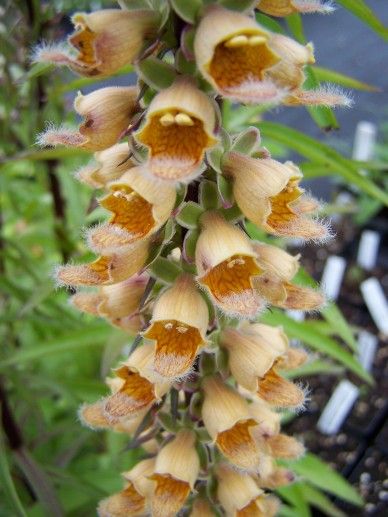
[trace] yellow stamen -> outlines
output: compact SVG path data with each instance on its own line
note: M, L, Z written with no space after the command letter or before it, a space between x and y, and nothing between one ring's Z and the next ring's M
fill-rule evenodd
M257 35L255 36L251 36L248 41L248 44L251 46L257 46L266 43L267 40L266 37Z
M194 124L194 122L190 116L185 113L179 113L175 116L175 120L178 125L183 126L193 126Z
M224 43L224 45L228 48L234 48L243 46L247 45L249 41L247 36L245 35L239 35L231 38Z
M170 126L175 123L175 119L173 115L170 113L165 113L159 120L160 124L165 127Z

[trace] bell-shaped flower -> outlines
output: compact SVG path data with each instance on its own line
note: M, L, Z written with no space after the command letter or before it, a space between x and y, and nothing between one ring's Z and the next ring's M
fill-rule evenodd
M198 273L197 280L208 292L217 306L226 314L251 318L264 308L264 302L255 289L253 284L255 277L263 272L256 261L256 256L248 236L241 230L224 220L222 216L216 212L206 212L201 219L202 230L196 245L195 259Z
M272 517L277 513L279 506L277 499L264 493L262 489L258 487L255 481L249 474L238 471L228 464L222 463L217 466L216 473L218 482L217 489L217 496L227 515L238 517Z
M212 506L210 502L206 499L200 496L199 495L194 501L189 517L215 517L215 515L213 511L212 510Z
M244 470L255 472L259 470L262 461L267 451L264 441L258 432L258 422L250 415L249 405L241 395L231 387L225 384L218 375L213 377L205 377L202 384L204 392L204 400L202 408L202 418L206 429L220 451L232 464Z
M147 110L145 123L135 135L138 141L149 149L148 167L151 174L155 177L174 182L188 182L200 173L205 151L215 145L218 140L215 133L217 122L215 107L208 95L198 89L192 79L185 77L179 77L170 87L163 90L155 96Z
M286 93L278 88L274 82L266 78L266 72L279 62L280 58L270 46L270 33L265 29L256 23L254 19L238 12L225 9L219 6L211 6L202 19L196 32L194 43L194 48L197 66L204 77L220 95L238 102L248 103L279 102Z
M75 265L71 264L60 266L56 269L55 275L58 285L79 286L94 286L111 285L127 279L140 271L148 257L149 245L148 241L139 241L123 253L99 256L95 261L88 263Z
M107 254L121 252L125 250L134 243L149 236L157 231L167 220L173 210L176 198L176 191L174 186L160 180L151 179L145 174L144 167L140 166L132 168L122 175L120 179L107 185L109 193L98 202L101 206L113 213L108 223L102 224L91 228L87 233L88 246L95 252Z
M206 333L209 322L209 317L207 304L196 287L192 277L187 274L182 274L172 286L161 294L155 303L150 326L142 335L146 338L156 341L154 369L161 377L169 379L179 378L190 372L195 358L199 351L206 343Z
M195 432L185 429L179 431L173 440L163 447L157 455L154 473L150 478L155 483L151 504L153 517L174 517L181 509L193 488L199 473L200 463L195 447Z
M255 287L258 291L260 295L272 305L286 309L307 310L311 310L319 308L324 302L324 296L317 290L307 287L300 286L291 282L299 267L299 255L295 257L276 246L256 242L252 245L257 254L257 264L264 270L264 274L255 279Z
M109 183L118 179L131 168L135 166L133 162L129 159L130 151L128 144L124 142L122 143L116 144L102 151L94 153L94 161L77 171L76 175L77 179L93 188L98 189L104 188Z
M97 511L99 517L114 517L143 516L149 511L148 500L151 494L153 486L153 482L148 478L153 474L155 467L155 458L150 458L141 461L129 471L122 474L126 482L125 488L121 491L101 501L98 506Z
M237 204L247 218L270 234L285 237L295 237L308 240L321 241L326 239L331 235L327 225L311 217L311 212L316 211L320 204L314 199L303 195L304 191L299 185L302 175L299 169L291 162L281 163L272 159L257 159L235 152L229 152L224 156L223 167L225 174L233 178L233 192Z
M80 291L71 297L72 304L80 310L87 313L105 318L113 325L118 327L131 333L137 333L142 328L143 320L139 312L139 305L149 278L146 274L133 276L121 282L108 286L102 286L97 292L85 291Z
M76 30L68 38L69 45L59 44L42 45L35 50L33 60L37 62L48 62L57 65L65 65L78 74L91 77L107 76L116 72L125 65L133 62L144 46L146 39L150 39L156 36L158 24L158 17L155 11L147 10L130 11L118 9L106 9L95 11L91 13L75 13L71 20ZM74 57L71 50L77 50L79 54Z
M38 140L39 145L54 147L58 145L63 145L93 151L101 151L116 144L129 126L136 107L136 102L138 91L136 87L105 87L84 95L79 92L74 102L74 109L84 120L77 130L62 127L56 128L48 127L46 131L40 134Z
M260 397L271 405L279 407L300 407L304 401L304 394L303 390L290 381L280 376L277 372L277 362L287 351L289 345L287 337L281 329L262 324L252 324L246 323L237 328L227 328L221 333L220 344L228 350L228 363L232 374L238 384L251 392L255 392Z
M161 383L155 380L155 375L153 370L154 354L154 348L152 344L144 344L136 349L126 361L119 368L114 371L115 377L111 383L112 394L104 399L103 404L103 410L107 417L114 423L124 419L137 416L143 410L150 407L155 403L159 401L164 394L170 389L170 383L167 382Z
M327 14L333 12L334 8L330 2L322 2L322 0L259 0L257 6L259 10L271 16L282 17L297 13L303 14L314 13L318 13Z

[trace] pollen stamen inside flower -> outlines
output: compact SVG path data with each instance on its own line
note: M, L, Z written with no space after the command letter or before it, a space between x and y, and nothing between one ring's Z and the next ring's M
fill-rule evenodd
M278 56L269 48L266 35L263 34L257 33L235 35L217 45L214 52L213 58L209 66L209 71L217 85L222 90L233 89L248 82L257 82L263 80L265 71L275 65L279 60Z
M174 179L186 175L187 171L199 165L201 161L205 150L215 143L214 139L207 134L204 128L202 121L194 116L177 110L168 110L170 111L160 113L153 115L138 136L139 141L150 149L152 170L155 175L167 179Z
M199 347L203 344L203 339L198 329L184 324L175 320L154 321L143 337L155 340L156 344L155 358L154 365L155 371L164 377L171 378L185 374L189 371L198 352Z

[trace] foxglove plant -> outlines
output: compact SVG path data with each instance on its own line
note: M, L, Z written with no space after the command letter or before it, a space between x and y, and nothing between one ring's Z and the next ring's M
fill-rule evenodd
M91 263L60 265L55 272L58 283L78 289L71 299L74 306L134 335L130 352L106 380L110 392L101 400L80 407L80 421L92 428L129 434L148 455L124 475L124 489L99 503L99 517L136 515L173 516L185 508L189 515L273 516L280 505L269 491L292 482L295 476L275 461L279 458L296 458L303 454L303 444L280 431L281 410L303 408L306 391L286 378L283 372L304 364L308 354L290 344L282 329L260 323L260 314L271 305L285 309L315 310L325 302L321 292L293 283L300 259L271 244L250 240L244 225L249 220L270 235L321 242L331 236L328 225L315 217L320 203L305 194L299 184L303 175L295 164L275 161L261 144L259 131L253 127L236 134L227 134L220 113L225 98L239 103L301 105L349 105L347 95L323 89L304 90L305 65L315 62L312 43L305 46L259 25L255 18L255 8L276 17L298 12L330 12L331 6L317 0L160 2L155 10L131 8L131 1L119 2L122 8L73 15L75 30L66 44L42 46L35 54L35 59L65 66L86 77L107 77L131 62L139 74L138 86L106 87L76 98L74 108L84 119L78 129L49 127L38 139L42 145L79 147L95 153L93 161L76 173L79 180L99 191L99 205L108 211L106 220L86 232L87 245L98 257Z

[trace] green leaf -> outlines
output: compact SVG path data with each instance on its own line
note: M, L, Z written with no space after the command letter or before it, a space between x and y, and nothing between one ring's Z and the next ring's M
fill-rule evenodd
M338 84L345 87L359 90L370 91L377 92L375 91L380 91L378 87L362 82L356 79L338 72L326 68L320 67L314 65L310 67L314 73L315 76L318 81L323 81Z
M261 144L261 139L259 130L255 127L251 126L253 127L249 127L237 135L233 141L231 149L232 150L240 153L249 155L257 151Z
M343 315L341 311L335 303L331 302L324 306L320 311L323 316L326 320L331 326L335 334L339 335L348 345L354 352L358 352L358 345L354 337L354 334L352 330Z
M183 0L170 0L171 5L174 10L178 15L181 18L185 21L191 24L194 24L202 6L202 0L189 0L191 1Z
M335 359L368 383L372 384L373 380L369 373L362 367L358 360L340 346L336 341L314 329L306 326L303 322L297 322L279 310L273 309L272 312L267 312L261 316L261 321L271 325L282 325L285 331L289 337L301 340L303 342L319 352L327 355Z
M216 183L212 181L202 180L200 184L199 191L199 200L200 204L205 210L209 210L218 208L219 204L219 199L218 195L219 195Z
M286 377L291 379L300 377L309 376L314 376L319 374L330 375L339 375L344 372L344 368L342 367L326 361L318 359L313 361L308 362L304 365L294 369L285 371L283 373Z
M359 187L360 189L388 206L388 194L365 176L361 175L356 165L350 160L345 158L336 151L323 143L300 132L276 123L264 121L258 125L263 137L269 137L283 144L312 161L324 163L330 168L332 174L338 174L347 182Z
M151 56L139 62L136 68L139 75L144 82L152 88L159 90L169 87L174 81L176 77L176 72L173 66L153 56Z
M358 493L344 478L316 456L308 452L303 458L295 461L284 461L288 468L304 478L310 483L316 487L335 495L342 499L351 503L357 506L362 506L364 502Z
M183 244L185 258L190 262L194 262L196 245L199 235L199 230L197 229L193 229L188 231L185 237L184 242L184 246Z
M48 356L72 352L76 353L88 347L99 347L104 345L107 338L112 334L112 330L107 325L101 324L90 324L85 328L81 329L64 334L53 340L40 345L35 344L32 348L24 348L17 351L12 356L0 361L0 369L6 368L12 365L20 365L24 363L33 361Z
M172 284L176 279L182 272L178 265L172 262L166 258L159 256L152 264L148 269L149 273L155 278L163 281L168 284Z
M186 228L191 229L196 228L199 224L199 220L201 216L204 212L204 209L198 204L192 201L184 202L182 208L176 217L176 221L182 226Z
M348 10L357 17L364 23L370 26L376 33L380 35L383 39L388 40L388 28L384 26L382 22L378 19L374 13L367 5L364 0L338 0L336 1Z
M54 65L51 63L43 62L39 62L32 65L32 66L27 73L22 79L22 81L26 80L30 80L34 78L38 77L48 72L50 72L54 69Z
M299 517L311 517L310 509L305 499L303 491L304 487L304 483L296 483L283 487L278 488L276 491L282 498L289 503L298 510Z
M294 37L299 43L304 44L306 41L303 28L303 24L302 17L300 14L296 13L286 17L286 22L291 32Z
M27 517L27 515L20 500L13 481L10 469L7 458L5 443L3 435L2 430L0 430L0 474L1 484L3 488L3 497L5 497L13 508L15 513L19 517Z
M346 517L346 515L336 507L324 493L317 489L307 483L303 483L303 493L305 498L309 503L311 505L317 508L327 515L331 517Z
M233 204L234 200L233 193L233 186L231 181L226 178L221 174L220 173L217 177L217 182L218 188L222 201L224 205L229 205Z
M276 33L283 34L285 34L285 31L279 22L278 22L271 17L266 15L259 12L257 12L256 15L256 21L265 28Z

